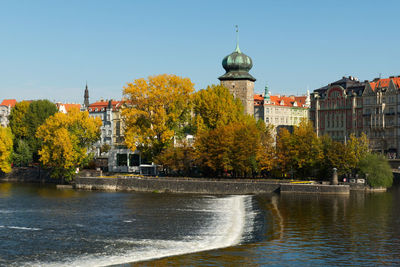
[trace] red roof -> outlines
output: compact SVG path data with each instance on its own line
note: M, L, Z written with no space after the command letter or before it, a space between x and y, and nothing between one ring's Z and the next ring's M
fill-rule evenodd
M270 98L270 104L265 104L264 102L264 105L272 105L281 106L294 107L294 103L297 102L297 107L304 107L306 99L306 96L285 96L275 95L271 95ZM260 105L259 102L264 100L264 97L261 95L254 95L254 99L255 105Z
M82 104L72 104L68 103L66 104L60 103L56 103L56 105L60 112L61 105L62 106L66 107L65 108L65 111L68 112L72 109L74 109L72 108L79 109L80 111L81 105Z
M14 99L4 99L0 105L8 106L13 107L16 105L17 101Z
M89 112L104 111L108 106L109 102L107 101L100 101L93 103L89 105L88 110L89 108ZM122 103L122 101L111 101L113 111L117 111L121 105Z
M396 88L400 88L400 77L393 77L391 78L379 79L376 81L370 82L370 83L372 90L376 90L374 89L378 86L380 88L385 88L389 86L390 80L393 80L394 84L398 87Z

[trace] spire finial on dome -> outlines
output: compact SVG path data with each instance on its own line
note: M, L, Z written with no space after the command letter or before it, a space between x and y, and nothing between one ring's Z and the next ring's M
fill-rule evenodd
M235 52L240 53L241 53L239 46L239 36L238 29L238 25L235 25L236 31L236 47Z

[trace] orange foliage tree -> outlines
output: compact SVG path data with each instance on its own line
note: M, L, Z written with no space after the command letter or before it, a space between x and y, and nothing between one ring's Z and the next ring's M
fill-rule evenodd
M179 139L184 133L190 117L191 99L191 94L194 90L194 85L189 78L184 78L174 75L162 74L164 75L151 76L147 79L137 79L125 86L123 92L126 98L126 107L122 112L125 123L125 143L133 152L138 148L150 161L159 154L173 142L174 137Z

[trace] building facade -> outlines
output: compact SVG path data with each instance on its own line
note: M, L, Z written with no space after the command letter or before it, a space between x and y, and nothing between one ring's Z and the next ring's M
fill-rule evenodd
M3 127L7 127L9 123L9 119L8 118L11 112L11 109L16 105L17 101L14 99L4 99L0 105L0 126Z
M267 124L273 125L275 129L278 129L284 127L289 129L294 126L299 124L303 118L307 119L309 115L310 97L308 93L306 96L292 96L270 95L270 94L266 85L264 94L254 95L254 116L257 120L261 119Z
M313 122L318 135L322 135L327 134L337 141L346 142L351 133L360 136L362 132L366 134L370 142L370 148L374 151L385 154L391 158L399 158L400 144L400 76L381 79L377 78L370 82L368 81L360 82L357 78L349 76L323 87L315 90L311 97L311 101L310 118Z
M363 123L362 119L363 111L363 101L362 97L366 83L367 82L361 82L355 77L349 76L341 79L324 87L315 90L311 97L310 119L313 123L318 137L327 134L334 140L344 142L349 138L350 134L354 134L359 137L363 131Z
M381 153L385 153L390 157L398 157L400 149L400 130L399 132L400 124L400 105L400 95L399 91L400 87L400 77L395 77L394 76L384 79L374 79L373 81L366 84L363 94L363 115L364 131L370 139L370 148L374 151L380 151Z
M123 102L121 101L107 100L102 100L97 102L93 103L88 106L89 115L92 117L98 117L102 120L101 133L99 141L95 143L95 153L96 157L100 162L104 162L103 170L111 172L133 172L140 173L140 168L141 160L139 151L133 152L125 146L124 142L123 123L122 114L121 114Z

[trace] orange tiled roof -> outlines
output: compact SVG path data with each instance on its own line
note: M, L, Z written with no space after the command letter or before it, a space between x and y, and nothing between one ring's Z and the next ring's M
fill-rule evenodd
M0 105L9 106L14 107L16 105L17 101L14 99L4 99Z
M64 105L67 112L68 112L72 109L75 108L79 109L81 108L81 104L62 104Z
M95 112L96 111L95 109L97 108L97 111L101 111L102 108L104 108L104 109L108 107L108 101L99 101L94 103L93 103L89 105L89 111ZM113 101L111 102L113 110L114 111L118 110L122 103L122 101Z
M57 101L56 105L59 111L62 112L68 112L72 109L79 109L80 111L81 105L82 104L72 104L68 103L66 104L58 102ZM66 109L64 110L61 109Z
M270 104L265 104L264 102L264 105L271 105L282 106L293 107L295 102L297 102L297 107L303 107L305 104L306 96L285 96L275 95L271 95L270 98ZM255 105L259 105L258 103L264 99L262 95L254 95L254 99Z
M389 86L390 79L391 80L393 80L394 84L398 87L396 88L400 88L400 77L392 77L394 78L390 78L380 79L376 81L370 83L372 90L376 90L374 89L378 87L381 88L385 88Z

